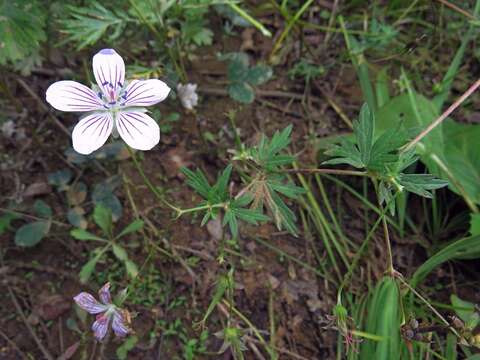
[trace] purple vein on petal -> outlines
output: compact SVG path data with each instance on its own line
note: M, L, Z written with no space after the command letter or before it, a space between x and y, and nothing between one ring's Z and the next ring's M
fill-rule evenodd
M132 127L140 133L140 135L143 135L142 131L139 130L129 119L125 118L124 120L129 123Z
M147 123L142 119L140 115L138 115L133 112L124 112L126 113L122 113L122 115L127 116L133 119L133 120L141 122L143 125L148 126L148 123Z
M82 134L84 134L88 129L89 128L93 125L98 121L102 121L102 117L103 119L104 115L99 115L94 118L87 120L84 125L84 130L83 128Z

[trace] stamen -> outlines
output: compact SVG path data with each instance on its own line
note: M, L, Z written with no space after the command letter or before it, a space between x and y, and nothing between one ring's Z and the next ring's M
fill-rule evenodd
M103 94L101 93L103 92L98 92L97 96L101 99L102 99Z
M116 101L111 101L113 102L109 102L109 105L115 105L116 103Z
M117 83L120 88L124 87L123 86L123 85L120 81Z

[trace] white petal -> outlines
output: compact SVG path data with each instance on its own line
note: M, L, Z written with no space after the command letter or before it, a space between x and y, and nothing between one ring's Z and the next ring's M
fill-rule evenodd
M97 110L103 108L103 104L95 92L83 84L73 81L58 81L49 86L46 92L46 101L58 110L65 111L72 111L79 112Z
M124 84L125 74L125 66L122 57L112 49L103 49L93 56L93 70L96 81L98 85L101 89L109 102L115 101L118 93Z
M105 143L112 131L113 125L113 120L112 115L108 112L96 112L81 119L74 129L72 135L73 143L73 147L75 151L81 154L87 155L100 148Z
M150 106L162 101L168 96L170 89L167 84L160 80L156 79L152 79L148 80L133 80L127 87L125 93L120 100L121 105L130 106Z
M120 136L132 148L140 150L150 150L160 141L160 128L154 119L144 113L136 111L122 111L117 114L116 121L116 127Z

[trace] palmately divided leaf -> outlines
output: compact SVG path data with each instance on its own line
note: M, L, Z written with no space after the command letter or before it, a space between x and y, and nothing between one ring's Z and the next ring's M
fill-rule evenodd
M206 199L208 198L211 187L206 177L200 169L198 169L194 172L184 166L180 171L187 177L187 184L195 190L201 196Z
M436 178L432 175L428 174L405 174L401 173L398 178L399 182L406 190L414 193L423 197L432 198L433 196L429 190L433 190L438 189L444 187L448 185L447 181Z

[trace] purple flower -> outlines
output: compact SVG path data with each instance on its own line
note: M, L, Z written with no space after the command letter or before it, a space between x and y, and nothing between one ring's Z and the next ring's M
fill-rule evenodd
M55 82L46 90L46 101L58 110L73 112L83 112L87 113L74 128L72 135L73 147L78 153L87 155L100 148L107 140L111 134L118 135L132 148L140 150L151 150L160 140L160 130L156 121L146 114L145 107L150 106L162 101L168 96L170 89L165 83L157 79L143 80L134 80L125 84L125 66L122 57L112 49L103 49L93 57L93 71L98 87L95 91L80 83L68 80Z
M129 326L130 318L128 311L120 309L111 302L110 287L110 283L106 283L99 291L99 297L101 302L99 302L90 294L84 291L73 298L77 305L91 314L96 314L96 320L91 327L97 340L102 340L106 335L110 322L112 323L112 328L116 336L123 337L132 331Z

